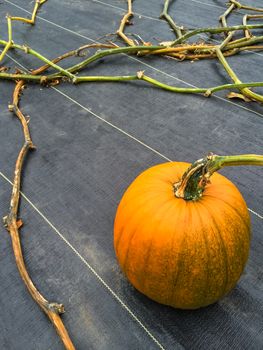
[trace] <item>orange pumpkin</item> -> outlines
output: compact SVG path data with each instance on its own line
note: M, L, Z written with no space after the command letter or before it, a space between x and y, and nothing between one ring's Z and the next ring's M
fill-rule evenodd
M175 197L174 184L179 182L189 165L188 163L170 162L152 167L139 175L126 191L119 205L116 215L114 227L114 247L121 268L134 287L150 298L160 303L183 309L194 309L208 305L215 302L231 290L237 283L248 259L250 240L250 219L246 204L243 198L235 185L222 175L215 173L202 191L200 198L193 200L187 200Z

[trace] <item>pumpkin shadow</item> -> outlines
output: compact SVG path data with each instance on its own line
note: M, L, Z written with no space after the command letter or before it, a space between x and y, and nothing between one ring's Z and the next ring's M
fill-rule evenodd
M263 335L259 325L263 323L263 306L262 299L255 300L248 291L238 286L218 302L209 306L194 310L181 310L156 303L143 295L132 287L130 288L128 300L136 303L136 310L138 315L143 322L160 341L168 349L173 344L172 349L182 348L187 349L257 349L262 348ZM134 310L135 305L132 306Z

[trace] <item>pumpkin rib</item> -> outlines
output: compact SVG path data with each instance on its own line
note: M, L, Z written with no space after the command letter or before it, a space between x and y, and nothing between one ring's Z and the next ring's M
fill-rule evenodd
M163 298L163 303L167 305L172 305L173 299L173 295L172 298L169 292L170 288L167 286L171 285L172 281L177 278L178 274L180 270L178 267L178 259L180 255L179 253L178 255L178 248L176 252L174 250L174 242L177 238L178 240L178 235L176 231L177 219L181 217L182 211L183 210L179 211L181 205L178 201L174 201L174 198L173 198L171 207L169 211L167 210L165 218L162 219L162 225L165 221L169 222L170 212L172 212L173 216L173 222L172 222L174 226L171 230L171 238L167 240L167 245L169 242L170 249L169 253L166 254L167 259L166 266L162 266L164 271L168 271L166 279L167 288L166 289L166 294ZM171 274L171 278L169 280L169 274ZM185 235L181 235L184 237L183 242L185 239ZM177 262L176 264L175 260L176 258ZM169 261L173 263L169 264ZM176 253L176 257L175 255L174 253Z
M119 248L119 242L120 242L123 235L124 227L124 225L118 233L118 239L114 239L114 248L117 256L118 256ZM115 236L116 238L116 235Z
M140 275L144 276L141 286L142 286L142 289L145 289L145 286L147 282L148 282L146 277L149 275L147 275L147 271L149 268L149 264L148 264L152 250L152 248L154 237L154 233L152 233L150 242L148 248L147 252L146 253L144 259L144 268ZM157 227L158 229L161 225L161 220L160 220ZM158 231L157 228L156 231Z
M244 221L244 218L235 206L233 206L228 202L230 201L227 201L223 198L220 197L215 197L211 195L205 195L205 197L209 197L214 200L216 198L216 200L222 201L225 205L227 205L237 213L239 217L248 229L249 229L249 225L245 219ZM236 199L236 196L235 197Z
M177 288L180 278L180 276L183 272L183 254L178 253L178 262L177 260L178 267L178 272L176 278L176 279L173 285L172 296L172 300L174 300L176 304L177 303L178 295L177 296L178 292ZM182 244L184 247L186 242L187 242L188 230L187 225L184 225L183 237ZM186 205L185 206L184 210L187 210L187 203L185 202ZM188 217L190 213L191 215L191 211L189 214L189 209L187 215ZM175 306L173 305L169 304L172 306Z
M236 207L230 206L230 204L229 203L229 207L231 207L236 216L238 216L239 219L240 217L243 223L244 223L246 228L248 228L248 239L250 243L250 230L247 223L244 219L240 212L238 211ZM243 244L239 244L239 247L242 247L243 249L241 256L243 257L243 261L242 262L244 266L248 258L248 255L244 253L248 250L244 251L245 248ZM241 242L242 242L242 238L238 235L235 237L239 238L238 241Z
M204 287L204 292L205 296L203 294L204 300L203 304L206 305L207 299L207 293L205 293L207 290L210 283L210 277L209 279L210 273L210 267L209 269L210 263L210 258L211 260L210 252L208 248L208 241L205 230L202 230L203 239L204 241L204 245L206 250L207 262L207 268L206 279L206 283ZM199 223L203 226L203 219L201 215L200 216L199 208L196 208L196 206L193 206L199 219ZM199 225L198 226L199 228Z
M249 235L248 239L250 243L250 230L247 223L244 219L242 215L240 213L236 208L237 207L231 206L228 202L228 207L230 207L235 215L239 218L248 230ZM241 256L243 257L242 265L243 264L244 266L248 258L248 255L246 254L247 250L245 252L245 248L243 244L241 244L243 240L239 235L236 235L236 239L237 238L239 243L239 247L242 247L243 249Z
M155 238L155 234L156 232L160 232L160 227L165 221L164 216L159 214L160 218L157 226L155 226L155 228L154 232L152 232L151 236L151 240L149 244L149 248L147 252L145 254L144 262L143 266L145 266L145 270L141 271L142 276L148 277L148 270L151 266L150 267L149 261L151 256L153 243ZM171 205L171 203L173 204L173 200L169 199L168 201L163 204L163 206L160 205L161 208L162 206L162 210L165 214L166 217L168 214L168 209L164 208L164 205ZM142 284L142 289L144 289L147 282L147 280L145 277L144 280ZM173 205L170 207L172 208Z
M234 235L236 236L233 236L235 240L235 246L242 247L242 253L240 254L236 254L236 256L242 256L242 268L238 277L235 277L236 281L233 281L232 272L232 271L229 270L228 266L232 266L231 265L229 262L228 252L227 254L226 252L227 260L228 260L227 265L227 273L228 279L226 285L225 290L223 294L224 295L230 290L239 278L242 272L244 267L247 260L247 250L244 245L243 243L242 245L243 239L238 235ZM220 234L221 237L221 229L219 226L218 220L220 220L221 219L215 220L214 218L214 223L217 228L218 226L218 231ZM236 211L233 210L232 213L234 213L236 216ZM229 286L229 281L232 281L232 282ZM225 242L223 238L224 245L225 247ZM231 278L229 278L229 275L231 275ZM229 208L233 209L232 207Z
M118 236L118 242L119 243L115 244L115 248L116 254L119 250L119 245L121 240L121 236L123 239L125 235L125 229L124 225L122 231L121 229L122 234L119 238ZM127 256L129 249L129 243L127 244L126 242L126 249L125 258L121 265L123 270L125 271L124 266L125 268ZM130 235L133 236L135 234L138 229L140 225L140 222L138 222L136 226L133 227L133 231L135 231ZM125 224L129 226L129 224L131 225L130 221L128 220L126 220ZM117 253L117 255L119 259L119 255ZM132 237L131 237L129 241L130 241ZM123 250L124 250L123 246L122 249Z
M218 198L217 196L217 200L219 200L224 203L224 205L231 209L234 214L240 219L247 229L248 231L249 237L248 237L250 242L250 224L249 226L250 218L248 213L248 221L246 221L240 211L238 211L237 207L233 206L227 201L222 198ZM245 255L243 251L242 257L244 257L244 259L243 264L245 265L247 258L246 253ZM242 246L240 243L239 246ZM237 199L239 199L238 197ZM241 194L240 195L241 197Z
M127 223L131 223L130 222L134 216L138 211L139 213L139 209L146 206L149 201L152 201L150 202L154 203L154 198L159 196L156 193L153 197L149 196L149 197L144 198L144 201L140 203L140 208L136 207L137 211L132 211L131 215L127 218L123 224L123 225L127 226ZM121 230L122 233L120 235L118 231L118 238L115 242L114 244L115 246L115 250L118 249L120 242L121 237L123 234L124 230ZM118 215L118 212L122 212L126 207L128 204L129 206L130 197L128 202L126 199L125 203L126 202L124 206L120 206L118 209L117 215ZM117 217L116 217L115 221L117 221ZM141 196L143 197L142 194Z
M122 264L122 268L125 273L126 273L128 261L129 259L130 249L130 245L132 241L132 240L140 228L141 227L141 223L140 222L134 227L133 228L134 232L130 235L129 240L128 244L127 242L126 245L127 247L125 256L124 260Z
M118 251L121 238L123 235L124 231L124 227L128 225L127 224L131 222L133 217L137 214L135 213L137 212L133 211L132 210L131 215L130 215L126 218L125 222L122 223L122 226L118 232L118 236L116 240L114 242L115 251ZM123 211L126 207L128 205L129 205L128 201L124 201L127 203L125 203L126 205L121 206L121 202L120 205L118 208L117 214L115 219L115 223L118 221L118 218L119 212ZM145 202L141 205L143 206L148 202L148 198L147 198L143 201ZM115 231L116 231L116 227L115 227ZM115 225L114 223L114 227Z
M232 209L242 221L245 225L247 229L248 228L249 230L249 225L246 220L245 220L243 216L238 209L234 206L233 206L228 202L220 198L220 200L222 200L226 205L227 203L228 207Z
M222 288L223 292L222 294L224 295L226 291L226 289L228 282L229 277L228 276L228 258L226 246L223 238L221 232L221 230L216 220L213 212L211 212L211 207L206 206L202 201L200 201L200 205L202 205L206 210L212 221L215 228L215 237L218 236L218 242L221 243L222 251L224 255L224 259L223 259L225 263L224 262L225 270L225 278L224 287Z
M216 229L221 242L222 242L223 253L225 258L224 260L225 262L225 272L226 270L225 277L225 281L223 290L222 295L225 295L226 291L229 281L229 270L228 265L229 267L228 260L228 256L227 251L226 244L221 232L221 228L219 227L218 223L213 214L212 213L212 218L214 225Z
M181 270L182 261L180 259L180 255L177 251L177 270L176 274L172 280L172 284L174 288L170 290L170 295L171 293L170 300L175 300L176 286L178 282L179 277L179 273ZM185 243L186 237L185 231L182 235L183 237L183 239L181 243L181 246ZM176 240L176 230L175 228L175 232L173 236L173 242ZM179 207L180 211L182 212L183 210L184 209ZM181 214L181 213L179 211L178 216L179 218ZM174 224L176 225L176 220L174 220ZM173 243L172 247L175 245ZM170 255L173 255L171 252Z
M125 260L123 264L123 267L124 271L127 271L130 258L129 255L131 254L131 250L130 247L132 242L135 238L138 233L139 230L140 232L141 226L141 222L138 226L137 225L135 230L134 228L134 232L131 236L127 245L129 247L127 252L126 255ZM165 202L165 204L166 204L172 200L170 199ZM137 208L138 210L140 209L138 208ZM161 218L160 219L161 221Z

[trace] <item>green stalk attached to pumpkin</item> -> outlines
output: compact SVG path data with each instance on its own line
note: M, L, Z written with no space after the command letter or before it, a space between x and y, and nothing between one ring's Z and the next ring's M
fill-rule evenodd
M225 156L220 156L210 153L207 157L199 160L193 163L190 167L184 174L181 181L174 185L175 189L175 193L176 197L180 198L184 198L186 200L198 200L202 195L206 185L210 182L210 177L217 171L224 167L229 166L251 165L258 166L263 166L263 155L247 154L243 155Z
M160 303L183 309L194 309L206 306L217 301L229 292L237 283L245 267L249 255L250 237L250 216L245 202L239 191L233 183L215 172L225 166L248 165L263 166L263 155L245 155L223 156L209 154L206 158L199 160L192 164L177 162L169 162L152 167L139 175L129 187L122 198L117 211L114 226L114 246L119 263L123 271L134 287L152 299Z

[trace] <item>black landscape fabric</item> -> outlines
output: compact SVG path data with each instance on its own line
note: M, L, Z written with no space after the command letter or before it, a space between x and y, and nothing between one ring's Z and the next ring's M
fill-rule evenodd
M139 173L149 167L170 160L191 162L204 156L210 151L220 154L262 153L263 105L226 99L226 90L208 99L200 95L184 95L167 92L140 81L125 83L94 83L78 85L63 84L50 88L30 84L23 94L20 108L30 116L30 130L38 151L30 153L24 170L23 191L20 214L25 224L20 232L26 264L36 286L51 301L63 302L66 312L62 317L77 350L232 349L263 349L263 298L262 169L245 167L223 171L240 189L250 209L253 236L249 261L239 283L231 293L214 305L195 311L181 311L157 304L137 292L123 276L117 263L113 247L113 222L117 206L126 188ZM106 34L115 32L128 4L123 0L87 0L69 1L51 0L42 5L35 27L19 22L13 23L14 42L28 45L50 58L98 39ZM5 229L0 226L0 348L6 350L60 350L63 346L50 322L31 298L21 280L16 267L9 237ZM91 74L118 75L134 74L141 70L163 82L178 86L216 86L230 81L218 60L187 61L183 62L155 57L139 58L123 56L106 58L93 64ZM11 101L14 83L0 81L0 215L5 216L8 210L15 160L24 138L18 120L7 109ZM189 28L217 25L218 18L225 8L225 1L191 0L174 1L171 10L177 22ZM134 25L125 30L144 35L145 40L168 41L175 37L165 22L158 20L163 1L140 1L134 0ZM246 52L228 59L243 81L262 81L263 53ZM27 0L1 0L0 5L0 30L2 38L7 38L5 15L29 16L34 2ZM12 66L37 67L42 65L37 59L13 50L2 64ZM231 17L231 24L241 23L243 16L236 14ZM246 4L259 7L263 2L246 0Z

